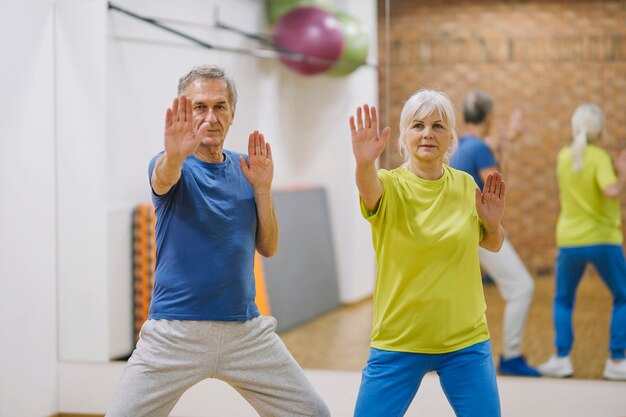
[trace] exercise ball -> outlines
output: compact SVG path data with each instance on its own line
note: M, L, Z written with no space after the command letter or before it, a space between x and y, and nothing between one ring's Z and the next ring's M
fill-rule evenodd
M357 19L343 12L336 12L334 15L340 23L343 35L344 43L344 49L338 61L326 74L333 76L344 76L350 74L360 66L365 64L368 56L369 42L369 37L365 26Z
M339 22L333 15L326 11L315 7L301 7L292 10L281 17L274 28L273 39L279 51L283 52L280 58L284 65L300 74L309 75L319 74L326 71L333 66L342 53L344 44L343 37ZM289 56L290 51L300 55Z
M332 0L266 0L266 4L267 16L269 24L273 26L284 14L294 9L299 7L312 6L328 10L332 9Z

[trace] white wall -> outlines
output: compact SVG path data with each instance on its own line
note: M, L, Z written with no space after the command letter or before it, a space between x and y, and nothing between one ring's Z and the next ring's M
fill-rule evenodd
M107 146L105 77L106 73L106 3L91 1L68 1L57 3L56 48L56 71L57 93L56 107L58 164L57 168L58 206L59 324L59 350L61 360L108 360L110 356L108 338L109 313L117 307L108 303L108 287L107 230L109 226L106 207L107 174L106 163Z
M57 44L59 184L59 309L60 355L62 360L106 360L128 353L132 347L131 304L130 226L132 206L149 200L147 165L150 157L161 150L164 113L174 97L178 78L196 64L215 63L226 67L237 82L239 98L235 119L225 147L246 152L248 134L255 129L263 131L272 145L275 158L275 188L299 185L322 185L328 190L342 301L355 301L372 293L374 269L369 227L360 217L347 119L358 104L377 102L377 74L375 69L363 67L347 78L304 77L289 71L278 61L206 49L115 11L107 11L104 1L62 1L58 9ZM138 14L212 24L216 5L222 22L250 32L266 32L264 2L256 0L209 1L129 0L117 4ZM209 27L194 27L168 24L215 45L239 48L258 48L258 44L239 35ZM371 46L376 47L376 5L372 0L364 8L362 2L342 2L343 9L371 26ZM377 62L373 50L369 62Z
M129 348L131 302L129 285L130 267L127 221L133 204L148 200L146 165L150 156L161 148L163 112L175 94L176 79L195 63L216 62L228 68L239 84L240 102L228 143L232 149L243 151L248 131L261 128L272 142L276 158L276 187L309 184L323 184L329 192L343 301L354 301L371 293L373 270L369 229L359 217L346 119L357 104L377 101L376 72L365 67L347 78L302 77L287 71L279 62L202 49L144 24L107 11L104 0L32 0L0 3L0 53L4 60L0 69L3 97L0 107L0 283L0 417L42 417L58 411L58 359L104 361ZM214 5L219 4L222 21L252 31L266 31L262 1L121 1L122 6L147 14L210 22ZM338 1L337 5L372 26L371 46L375 47L376 3L353 1ZM253 47L257 45L234 34L198 28L191 32L219 45ZM377 62L374 50L369 62Z
M2 95L0 102L0 406L0 417L39 417L53 415L57 410L57 369L55 225L55 147L54 124L53 55L53 0L33 0L28 2L5 1L0 3L0 54L2 61L0 68L0 80Z

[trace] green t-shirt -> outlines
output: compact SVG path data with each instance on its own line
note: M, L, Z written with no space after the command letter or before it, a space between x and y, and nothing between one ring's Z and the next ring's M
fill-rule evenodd
M485 313L486 309L479 266L478 244L482 238L482 225L477 214L475 203L475 182L470 175L444 165L444 174L439 180L429 181L421 179L404 167L390 171L380 170L378 174L384 188L377 211L369 212L361 202L362 214L372 225L372 237L377 259L377 275L373 299L374 307L371 346L383 350L436 354L456 351L489 339Z
M583 246L595 244L621 244L623 240L621 225L621 215L620 204L618 200L609 198L604 195L603 189L618 181L612 165L610 157L607 152L594 145L587 145L584 154L584 168L578 172L572 171L572 151L570 147L562 148L558 154L557 165L557 175L559 187L561 211L558 219L556 232L557 246L562 247Z

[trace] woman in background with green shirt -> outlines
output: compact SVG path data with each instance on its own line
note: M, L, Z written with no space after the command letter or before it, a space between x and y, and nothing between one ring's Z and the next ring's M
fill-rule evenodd
M407 162L402 167L389 171L376 169L376 161L381 154L389 137L389 126L379 133L376 109L365 105L350 120L353 150L356 162L356 179L363 215L371 224L377 263L377 276L373 295L374 308L370 356L364 369L355 411L357 417L404 416L426 372L434 371L438 373L442 387L457 416L500 417L500 405L491 348L485 315L486 308L479 266L478 245L493 251L499 250L504 238L501 222L505 203L505 186L499 173L490 174L483 190L478 190L472 177L447 165L457 143L454 109L449 99L439 91L421 90L407 101L401 114L399 144Z
M556 239L559 250L556 265L556 288L553 309L556 353L537 369L546 376L559 377L571 376L574 372L569 355L573 344L572 315L577 287L589 262L593 265L612 293L613 299L613 309L610 332L610 357L606 362L603 376L608 379L626 380L626 363L625 359L626 339L626 263L622 247L623 237L621 224L620 193L626 180L626 151L622 151L616 164L617 176L608 153L593 143L600 139L604 126L604 114L596 104L582 104L575 112L572 118L573 143L559 151L557 163L557 173L560 195L561 210L557 224Z

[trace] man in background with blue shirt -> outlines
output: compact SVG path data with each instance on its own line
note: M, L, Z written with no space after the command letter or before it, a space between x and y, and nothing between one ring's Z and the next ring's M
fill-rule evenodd
M540 376L539 372L528 365L521 351L521 346L524 329L534 290L533 279L506 237L499 252L489 252L479 247L481 268L493 279L506 303L503 321L504 347L498 368L500 374L523 376ZM514 114L508 131L499 143L501 159L500 168L491 147L485 141L489 135L493 121L493 99L487 93L476 91L468 93L463 102L463 115L465 123L465 132L459 139L459 146L450 163L452 167L469 173L474 179L478 187L482 189L485 180L490 173L504 170L510 140L521 133L521 113Z

